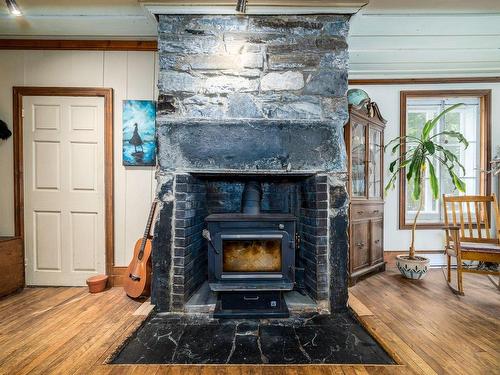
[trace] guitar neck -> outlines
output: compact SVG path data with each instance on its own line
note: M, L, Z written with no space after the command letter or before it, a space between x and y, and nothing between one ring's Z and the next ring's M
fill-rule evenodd
M145 246L149 235L152 223L152 221L154 217L155 210L157 202L158 201L154 200L151 206L150 212L148 218L146 226L142 240L141 245L140 251L137 258L142 259L143 254Z

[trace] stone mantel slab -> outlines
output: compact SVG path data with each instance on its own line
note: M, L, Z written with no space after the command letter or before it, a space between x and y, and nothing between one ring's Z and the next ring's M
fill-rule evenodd
M345 151L342 133L343 129L330 121L301 121L281 120L277 121L263 120L222 120L217 122L202 120L184 120L165 119L158 121L158 128L157 132L159 148L158 157L160 169L164 171L174 171L219 170L223 172L228 170L257 171L272 171L342 172L346 171Z

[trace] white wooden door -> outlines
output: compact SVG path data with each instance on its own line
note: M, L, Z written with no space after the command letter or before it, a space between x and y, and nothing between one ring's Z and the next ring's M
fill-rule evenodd
M39 96L24 97L23 104L24 119L23 130L24 180L24 207L26 270L26 285L41 285L74 286L85 285L85 281L88 277L105 271L104 190L104 107L103 98Z

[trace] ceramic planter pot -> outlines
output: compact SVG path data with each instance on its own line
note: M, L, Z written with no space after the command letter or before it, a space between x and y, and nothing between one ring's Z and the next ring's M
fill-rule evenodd
M104 275L97 275L89 278L86 281L89 288L89 292L92 293L99 293L105 290L107 283L108 280L108 276Z
M396 261L396 265L399 270L404 277L411 279L420 279L424 278L428 270L430 262L428 258L417 256L413 259L411 259L406 255L398 255Z

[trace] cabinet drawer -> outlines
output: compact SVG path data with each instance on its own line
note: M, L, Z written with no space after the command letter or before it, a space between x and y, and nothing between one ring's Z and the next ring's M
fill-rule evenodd
M382 217L384 208L383 204L352 204L350 210L351 208L351 216L352 220L357 220L371 218L376 217L374 218Z

